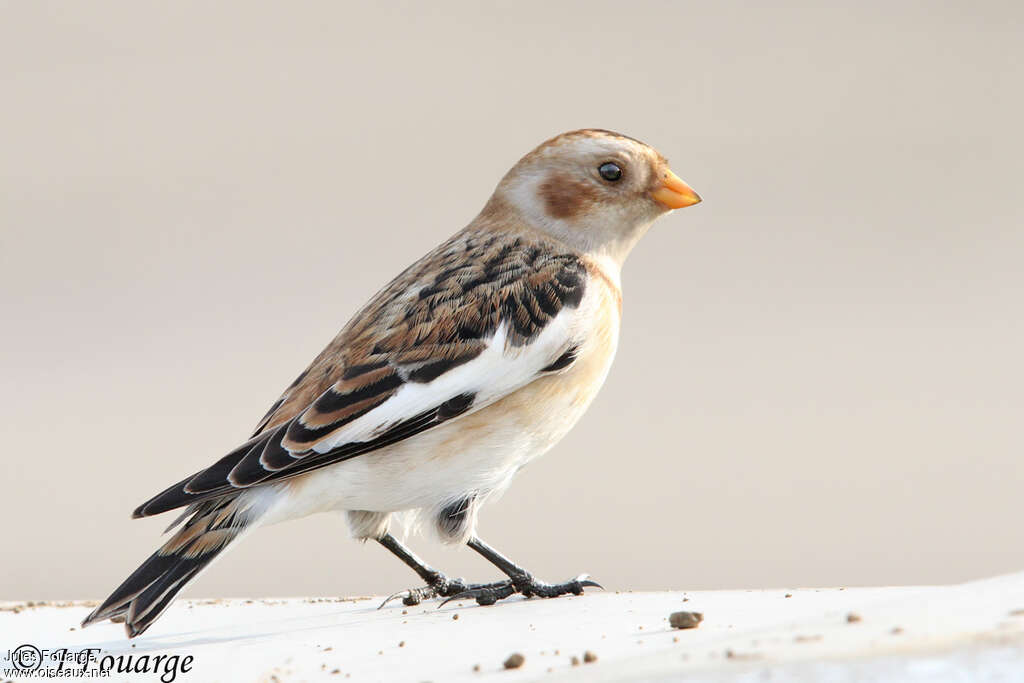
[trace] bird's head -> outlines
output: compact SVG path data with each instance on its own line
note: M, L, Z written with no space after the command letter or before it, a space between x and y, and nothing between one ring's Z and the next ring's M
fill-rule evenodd
M698 203L702 199L671 171L665 158L647 144L617 133L596 129L585 129L562 134L545 142L521 159L503 178L485 212L515 211L530 224L582 251L609 256L620 264L656 218L669 211Z

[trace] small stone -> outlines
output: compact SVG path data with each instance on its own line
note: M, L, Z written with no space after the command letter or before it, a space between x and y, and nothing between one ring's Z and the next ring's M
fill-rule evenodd
M593 651L586 650L583 656L583 661L586 663L592 663L597 661L598 659L597 655Z
M894 627L891 631L892 634L897 635L903 633L904 629L901 627L896 626L898 627Z
M857 623L862 620L861 616L856 613L852 612L847 614L846 619L847 623Z
M678 629L688 629L695 628L703 621L703 614L699 612L680 611L670 614L669 618L669 622L672 627Z
M479 672L481 669L480 664L474 664L473 668L471 669L475 672Z
M580 661L579 657L575 655L571 657L571 665L575 667L580 665Z
M454 620L458 620L459 618L459 614L455 613L457 614L453 614L452 619Z
M525 661L524 655L517 653L513 653L504 661L503 665L505 669L516 669L521 667Z
M403 647L405 646L405 642L404 640L399 642L398 647L402 648Z
M783 596L786 598L791 598L792 596L792 594L791 593L787 593Z

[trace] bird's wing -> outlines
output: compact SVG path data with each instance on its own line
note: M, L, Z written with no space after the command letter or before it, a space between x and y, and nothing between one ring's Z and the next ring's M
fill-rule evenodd
M578 310L587 282L586 266L578 257L553 244L523 235L463 231L410 267L371 300L285 392L260 423L253 437L216 463L162 492L135 510L135 516L147 516L248 487L293 476L378 449L484 407L548 372L562 369L572 357Z

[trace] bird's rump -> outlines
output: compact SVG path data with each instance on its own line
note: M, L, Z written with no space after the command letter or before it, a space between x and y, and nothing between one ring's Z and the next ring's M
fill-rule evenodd
M285 392L260 423L254 436L211 466L175 484L140 506L134 516L152 515L245 488L287 478L377 450L488 405L545 373L562 369L557 362L574 344L569 317L583 300L587 271L583 261L554 242L525 231L498 233L479 229L460 232L402 273L369 302Z

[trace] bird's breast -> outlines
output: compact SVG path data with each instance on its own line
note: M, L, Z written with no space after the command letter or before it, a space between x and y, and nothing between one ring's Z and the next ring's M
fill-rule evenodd
M587 264L589 275L586 292L573 325L576 344L575 360L565 368L540 378L467 419L478 417L482 424L495 421L512 422L515 429L530 436L530 448L523 450L520 460L526 462L544 453L562 438L584 414L606 379L617 349L621 315L621 293L616 280L595 265Z

